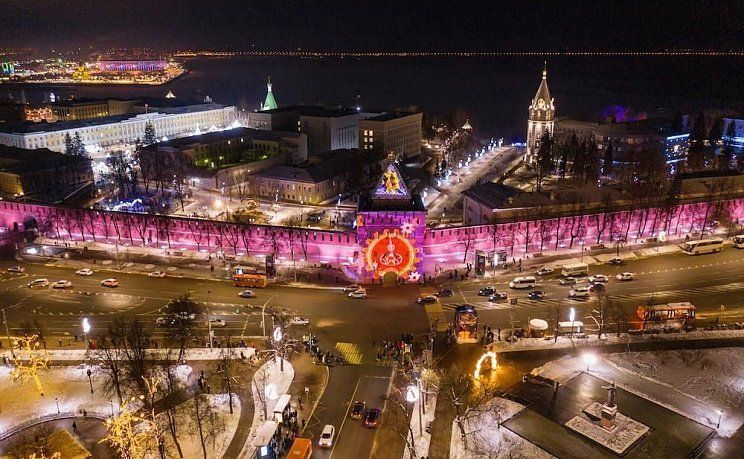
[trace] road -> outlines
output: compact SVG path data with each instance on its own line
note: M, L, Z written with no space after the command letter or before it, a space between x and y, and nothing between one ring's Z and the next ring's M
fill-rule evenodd
M604 293L623 308L629 321L636 320L636 308L650 300L656 303L691 301L697 308L697 320L707 320L719 316L727 322L744 322L744 251L728 247L718 254L703 255L691 257L680 253L664 255L628 261L624 266L599 265L590 267L589 274L604 274L610 277ZM453 282L455 296L443 300L443 308L452 310L459 304L467 303L475 305L479 314L479 322L494 328L505 328L510 326L510 316L513 311L516 326L524 326L530 318L554 319L556 306L561 310L561 320L568 320L568 308L575 307L577 320L583 320L586 325L592 325L592 320L587 316L597 305L596 293L588 300L574 300L568 298L569 286L559 285L560 273L538 278L538 285L533 289L517 290L509 289L508 282L518 275L531 275L535 273L525 271L482 281L463 283ZM487 285L509 294L509 300L499 303L489 303L486 297L478 296L478 290ZM618 281L615 276L624 271L636 273L636 278L631 281ZM530 290L543 290L546 294L544 299L532 300L527 297ZM516 298L518 302L513 308L511 304L511 298Z
M109 325L116 317L137 318L143 321L156 338L164 338L166 331L155 326L155 321L168 301L186 292L208 306L211 316L225 319L226 327L215 330L216 336L243 339L247 342L258 340L262 334L262 308L285 311L311 319L310 330L318 336L321 349L343 355L352 364L331 368L327 387L312 418L308 420L308 432L315 440L326 423L338 428L335 448L318 453L318 457L367 457L374 441L375 430L364 428L360 422L347 418L348 406L355 400L365 400L369 407L382 407L382 396L386 395L392 371L392 361L376 362L371 340L394 339L404 333L423 333L428 324L424 310L414 302L419 290L418 285L385 289L380 286L370 286L367 300L351 300L337 288L296 288L272 286L257 291L259 297L249 300L238 298L239 290L228 282L174 278L157 279L138 274L119 273L120 288L103 288L99 281L110 274L97 273L89 277L76 276L72 269L20 263L27 269L23 274L8 274L6 268L19 262L9 259L0 261L0 292L11 334L19 334L23 322L36 320L42 325L49 340L72 340L81 333L81 315L88 318L94 335ZM656 302L690 301L698 307L698 321L720 316L727 321L744 321L744 252L728 247L722 253L692 257L680 254L663 255L630 261L622 267L603 265L590 267L590 273L613 275L623 271L636 272L637 278L626 283L610 279L606 293L623 306L629 317L635 317L635 308L653 296ZM515 323L522 326L531 318L553 318L557 304L565 315L569 306L576 308L578 319L590 324L586 317L596 304L596 298L583 302L568 300L568 287L558 285L557 273L540 279L538 288L547 291L544 300L528 300L526 291L509 291L507 282L517 274L480 281L459 281L450 283L456 295L442 301L449 315L457 304L470 303L478 307L480 323L496 328L508 328L512 309L509 303L488 303L486 298L477 296L477 290L484 285L493 285L519 300L513 311ZM67 279L74 283L68 291L28 288L27 283L36 278ZM296 327L290 334L300 335L308 332L308 327ZM207 331L203 317L197 320L206 340Z

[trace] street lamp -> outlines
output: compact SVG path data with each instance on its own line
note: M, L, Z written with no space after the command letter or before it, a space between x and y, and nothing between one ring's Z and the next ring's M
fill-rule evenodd
M82 327L84 336L84 340L86 348L88 347L87 336L91 329L91 326L89 322L88 318L83 318L82 321Z
M406 394L406 401L412 403L419 401L419 418L420 436L424 435L423 434L422 419L422 403L420 400L420 391L421 393L420 384L420 379L417 379L417 386L412 385L407 387Z
M722 419L723 412L722 410L718 410L719 417L718 420L716 428L720 428L721 419Z
M597 356L595 354L591 353L586 353L582 355L582 357L586 365L586 370L588 373L589 369L589 366L594 364L597 360Z
M57 409L58 414L60 414L60 409L58 399L58 397L55 397L55 401Z
M92 394L94 393L92 383L92 372L89 367L89 369L86 372L89 379L91 395Z
M110 399L110 404L111 414L112 418L114 416L114 412L113 401L114 400Z
M283 352L281 352L281 346L280 344L283 338L283 332L281 326L278 326L273 329L272 337L274 341L278 346L277 353L280 359L280 371L284 372L283 371Z

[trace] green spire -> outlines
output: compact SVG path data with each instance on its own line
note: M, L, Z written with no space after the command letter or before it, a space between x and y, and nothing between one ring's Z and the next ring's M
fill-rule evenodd
M263 111L270 110L278 108L276 101L272 92L272 84L269 77L267 84L267 93L265 101L262 106L261 110Z

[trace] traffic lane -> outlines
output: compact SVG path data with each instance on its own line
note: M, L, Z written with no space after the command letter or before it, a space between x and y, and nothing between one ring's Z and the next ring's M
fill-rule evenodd
M359 420L352 419L347 415L356 400L366 402L366 410L376 408L383 409L389 383L389 378L384 376L363 376L359 381L356 391L349 400L346 415L339 430L337 442L329 457L345 458L354 457L364 457L359 453L366 452L368 456L373 446L375 429L364 427L364 417Z

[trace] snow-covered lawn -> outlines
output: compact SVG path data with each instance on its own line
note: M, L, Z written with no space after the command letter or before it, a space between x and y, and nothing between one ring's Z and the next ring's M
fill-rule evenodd
M465 441L457 420L453 421L450 454L450 459L472 459L523 458L535 459L552 458L553 456L504 427L499 428L499 424L512 417L525 407L511 400L496 397L487 402L480 410L480 414L474 415L470 414L465 416L462 427L465 433Z
M241 411L241 404L238 396L233 394L233 415L229 411L229 405L228 394L204 395L214 411L217 417L214 422L224 428L215 435L213 440L208 438L205 442L208 459L220 458L230 443L236 431ZM178 406L178 410L187 422L180 423L178 434L179 442L185 459L203 459L203 454L197 421L194 412L196 407L193 398ZM166 449L172 454L168 457L178 457L170 435L166 431ZM205 420L203 428L204 432L210 430L209 422ZM151 456L156 459L157 454Z
M7 366L0 366L0 434L22 423L47 415L54 415L58 413L57 402L61 413L79 413L84 409L91 414L98 413L105 416L109 415L111 411L111 398L100 389L99 373L95 367L91 367L94 391L91 395L87 373L88 365L77 365L79 366L56 367L39 373L45 396L39 395L33 382L29 382L24 385L12 381L10 377L11 367ZM115 410L119 408L115 399L113 405Z

